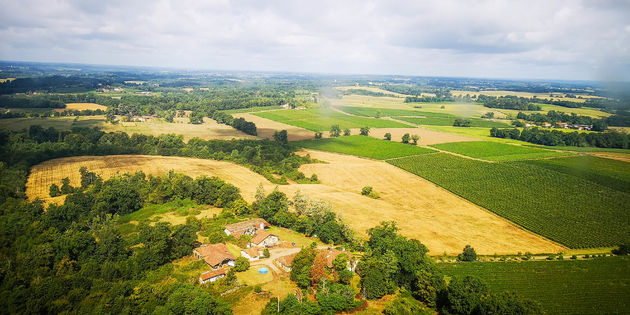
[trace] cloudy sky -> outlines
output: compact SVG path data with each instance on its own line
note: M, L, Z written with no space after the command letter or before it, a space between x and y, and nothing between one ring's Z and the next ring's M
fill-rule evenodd
M115 0L101 1L79 0L0 0L0 60L90 63L120 65L161 66L194 69L276 71L367 74L395 74L468 77L610 80L630 80L630 0L607 1L549 0L506 1L497 0L381 1L344 1L340 0L288 1L258 0L231 1L155 0L145 1Z

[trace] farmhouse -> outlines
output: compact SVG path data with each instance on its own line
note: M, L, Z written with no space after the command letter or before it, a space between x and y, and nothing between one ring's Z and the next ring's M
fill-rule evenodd
M224 265L233 266L235 262L235 258L228 250L225 244L204 244L194 249L193 254L197 259L202 259L211 267L215 270L224 266Z
M297 253L289 255L280 257L277 259L275 261L278 266L282 268L286 271L288 272L291 271L292 262L297 254Z
M268 233L263 230L261 230L252 238L251 242L251 246L260 247L269 247L273 246L277 244L279 240L278 236L273 234Z
M268 222L261 218L252 219L232 224L226 225L224 231L227 235L231 235L238 239L243 235L248 235L252 236L256 234L258 230L263 230L266 228L272 226Z
M333 267L333 263L334 259L342 253L347 255L349 259L349 264L347 268L350 271L354 271L356 267L357 262L354 258L352 254L348 252L335 249L329 249L323 252L326 256L327 267L330 269L334 268Z
M261 255L258 249L253 247L249 247L251 248L248 248L241 250L241 256L242 256L252 261L259 259Z
M199 278L199 281L201 284L209 282L213 282L221 278L225 277L226 273L224 269L222 269L218 270L208 271L201 274Z

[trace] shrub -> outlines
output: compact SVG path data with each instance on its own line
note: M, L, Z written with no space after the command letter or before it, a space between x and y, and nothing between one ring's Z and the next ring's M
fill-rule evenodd
M51 184L49 191L49 195L52 197L56 197L61 195L61 192L57 184Z
M339 125L332 125L330 129L330 137L339 137L341 133L341 130Z
M410 137L409 133L407 133L403 135L402 138L402 143L409 143Z
M389 133L385 133L384 138L386 140L391 140L391 133L387 132Z
M361 193L362 195L367 196L372 193L373 189L371 186L366 186L362 188L362 192Z
M569 258L575 260L577 259L577 256L575 255L573 255Z
M476 261L477 259L477 255L474 249L470 245L466 245L463 250L463 251L458 257L459 260L462 261Z
M322 132L315 132L315 139L321 139L322 137Z
M346 128L345 130L344 128L343 134L344 136L348 136L352 134L351 133L350 129Z
M250 263L248 259L242 256L235 259L235 265L233 269L238 272L242 272L248 270L250 266Z
M270 257L270 253L268 248L265 248L263 252L263 256L264 258L268 258Z
M367 136L369 135L370 127L366 127L368 126L360 128L360 135Z
M253 291L256 293L261 293L262 291L261 286L259 285L255 285Z

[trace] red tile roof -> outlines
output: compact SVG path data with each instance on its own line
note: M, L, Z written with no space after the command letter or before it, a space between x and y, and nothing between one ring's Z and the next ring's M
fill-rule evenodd
M199 276L202 281L206 281L214 277L221 275L225 275L226 273L224 269L220 269L218 270L210 271L203 273Z
M246 230L253 227L253 228L258 229L262 223L265 227L270 227L271 225L265 220L261 218L256 218L248 220L232 224L225 225L225 229L229 230L232 234L236 232L237 231Z
M229 251L225 244L205 244L196 248L195 250L210 266L214 266L218 265L226 260L235 260L235 258Z
M277 259L283 266L290 267L292 266L292 263L295 258L297 254L297 253L289 255L280 257Z
M251 242L255 244L259 244L268 237L274 235L272 236L276 236L275 234L271 234L267 232L263 231L258 231L256 235L253 237Z
M252 247L242 250L252 258L255 258L260 256L259 251L256 249Z

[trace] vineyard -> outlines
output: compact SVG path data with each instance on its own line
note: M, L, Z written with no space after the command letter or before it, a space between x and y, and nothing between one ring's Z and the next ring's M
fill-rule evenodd
M479 277L492 289L498 291L512 291L524 297L539 301L548 313L553 314L611 314L630 309L630 257L610 257L576 261L570 260L547 262L514 262L438 264L439 268L447 275L461 277L471 275Z
M630 163L610 159L591 156L577 156L575 157L527 161L522 162L555 171L598 183L598 184L630 194Z
M294 142L298 146L318 150L334 152L382 160L387 159L435 152L433 150L402 143L377 139L370 137L356 135L354 136L344 136L344 137L309 140Z
M330 110L322 109L304 109L300 110L283 110L253 113L255 115L264 118L313 131L328 131L332 125L339 125L341 129L350 128L359 128L367 126L374 128L405 128L410 126L408 125L389 120L352 116Z
M568 155L572 153L563 153L537 148L513 145L495 142L481 141L475 141L473 142L462 142L438 144L432 146L439 149L456 153L472 157L484 159L488 160L501 161L544 158L558 156Z
M387 161L392 164L429 180L468 200L496 213L532 231L573 248L609 246L617 245L630 239L630 230L626 227L630 219L630 194L624 193L582 178L523 163L488 163L459 157L444 153L414 156Z

